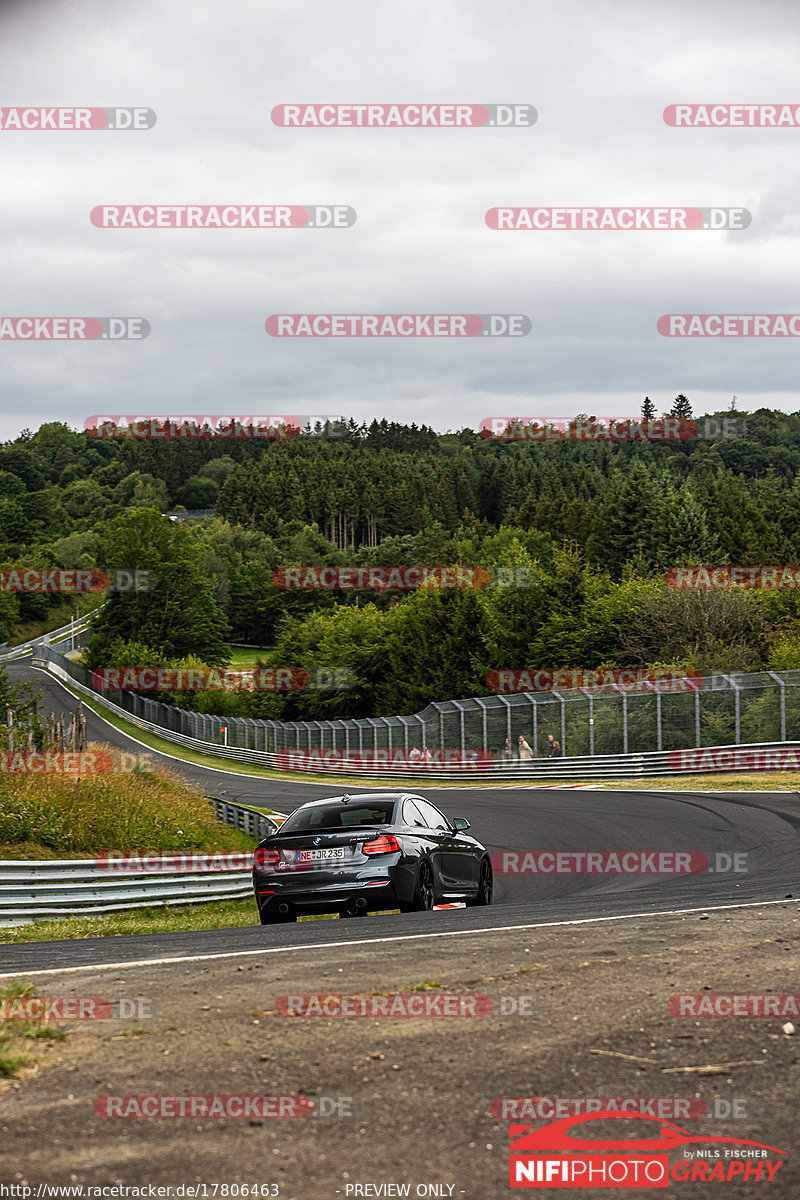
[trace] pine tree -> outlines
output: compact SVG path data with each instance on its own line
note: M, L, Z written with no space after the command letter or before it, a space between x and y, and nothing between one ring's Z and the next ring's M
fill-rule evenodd
M681 419L690 419L692 416L692 407L690 401L685 395L681 393L676 397L672 408L669 415Z
M662 538L659 556L660 564L665 567L684 565L694 562L709 565L718 565L721 557L717 539L709 530L705 512L692 492L684 486L679 489L670 489L665 499L663 510Z
M641 411L642 420L648 422L654 420L656 416L656 408L654 404L650 399L649 396L645 396Z

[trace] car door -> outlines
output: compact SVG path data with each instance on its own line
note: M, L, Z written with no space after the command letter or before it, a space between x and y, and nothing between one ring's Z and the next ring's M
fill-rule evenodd
M468 890L474 887L477 881L477 867L474 844L454 831L446 817L432 804L421 797L413 796L414 806L418 809L431 832L438 840L441 865L441 877L443 886L452 890Z
M434 873L437 890L441 890L442 886L447 886L443 874L444 866L442 856L442 846L443 842L442 831L431 828L429 824L429 815L423 814L419 797L407 797L403 803L403 823L411 828L426 848Z

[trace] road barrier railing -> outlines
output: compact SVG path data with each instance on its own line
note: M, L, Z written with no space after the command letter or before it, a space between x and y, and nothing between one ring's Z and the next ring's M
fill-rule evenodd
M9 661L25 656L40 647L49 647L56 643L65 641L73 635L77 635L88 630L91 614L85 615L78 620L11 648L0 649L0 662Z
M686 690L663 694L655 688L640 695L615 688L612 694L593 694L589 688L547 693L524 693L433 703L420 713L406 716L324 721L283 722L195 713L150 699L137 692L97 690L89 671L48 646L37 646L34 663L139 728L185 748L212 756L284 771L359 776L364 778L556 780L608 780L727 770L796 770L800 730L800 671L715 675L699 681L688 676ZM504 760L501 752L506 739L516 751L521 737L529 744L533 758ZM563 750L559 757L544 757L551 733ZM413 762L412 748L428 751L434 762Z
M38 920L90 915L173 904L193 904L247 897L252 894L250 867L246 865L223 872L191 873L168 871L115 874L94 859L66 859L62 860L0 860L0 926L24 924ZM283 818L275 819L258 810L216 798L209 799L219 820L259 841L274 831Z

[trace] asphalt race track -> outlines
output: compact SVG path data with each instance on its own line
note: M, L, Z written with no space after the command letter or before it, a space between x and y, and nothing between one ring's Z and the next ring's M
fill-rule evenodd
M795 793L688 793L476 787L461 789L411 784L407 788L429 796L448 816L467 816L475 836L492 851L648 851L684 851L704 853L711 868L700 873L667 876L602 874L495 874L495 903L491 908L366 918L353 921L306 922L282 927L247 926L237 930L7 945L0 948L0 974L191 956L203 957L276 948L303 947L519 927L781 901L797 896L800 859L800 803ZM292 783L248 777L182 763L148 750L153 759L164 762L210 795L287 812L303 800L337 792L337 784ZM44 688L52 710L74 709L75 700L58 682L24 662L9 664L11 678L33 680ZM142 748L87 709L88 737L126 750L144 752ZM368 786L399 791L400 781Z

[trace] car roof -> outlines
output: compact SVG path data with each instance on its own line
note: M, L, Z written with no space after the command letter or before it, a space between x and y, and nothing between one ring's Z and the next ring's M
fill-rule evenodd
M305 802L297 807L301 808L322 806L334 803L341 803L347 796L349 804L355 802L364 802L369 803L377 801L397 801L411 794L406 792L369 792L353 794L344 793L339 796L327 797L323 799Z

